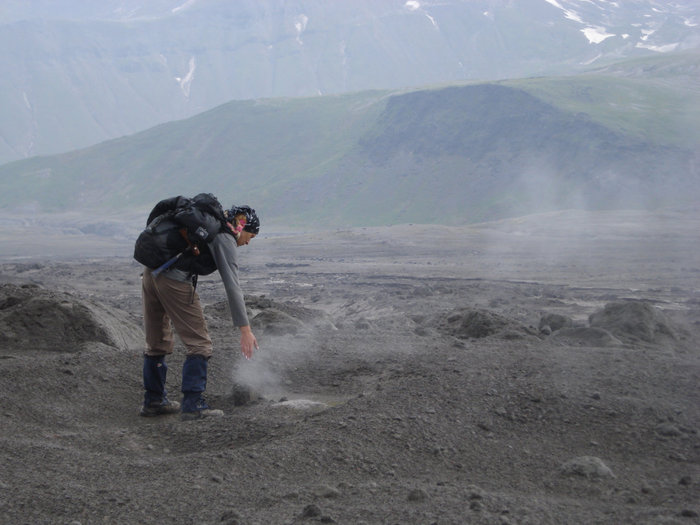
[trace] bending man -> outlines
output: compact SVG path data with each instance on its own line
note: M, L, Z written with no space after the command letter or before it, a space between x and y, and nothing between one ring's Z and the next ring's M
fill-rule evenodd
M224 285L233 322L240 329L240 350L247 359L251 358L258 344L249 324L242 291L239 284L237 249L248 244L259 232L260 222L254 210L247 206L234 207L224 212L213 196L203 195L215 202L222 214L219 218L205 212L201 225L210 240L189 250L162 273L146 267L143 274L142 291L146 345L143 368L143 378L145 391L144 404L140 413L143 417L175 413L181 409L179 403L168 400L165 387L167 368L165 356L171 354L174 346L173 328L188 350L182 372L182 419L195 419L206 416L222 416L223 411L211 409L203 396L206 389L208 361L212 354L212 344L199 298L195 290L197 276L218 270ZM169 228L167 220L157 227Z

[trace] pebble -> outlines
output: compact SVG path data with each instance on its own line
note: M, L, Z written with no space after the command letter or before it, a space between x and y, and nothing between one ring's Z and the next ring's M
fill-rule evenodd
M308 504L303 510L301 516L304 518L318 517L321 515L321 511L319 507L318 506L313 504Z
M611 469L599 458L592 456L580 456L572 459L564 463L560 468L560 472L564 475L571 476L571 475L580 476L588 478L614 478L615 476Z
M240 515L234 510L230 510L223 513L220 519L220 523L224 523L227 525L239 525L242 519Z
M468 498L471 500L479 500L483 499L483 495L481 491L481 489L474 487L471 486L467 489L469 490L469 494Z
M414 489L409 492L407 497L408 501L417 502L424 501L428 499L428 495L426 491L422 489Z
M340 496L340 492L336 489L332 487L325 485L319 485L314 492L317 497L326 498L335 498Z
M657 433L663 436L668 437L677 437L682 435L682 432L674 425L670 423L660 423L655 429Z

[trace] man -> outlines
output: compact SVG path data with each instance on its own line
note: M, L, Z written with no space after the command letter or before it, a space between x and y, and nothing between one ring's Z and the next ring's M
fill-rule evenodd
M143 378L145 391L144 404L140 412L141 416L155 416L175 413L181 410L183 420L223 415L223 411L210 409L203 396L206 389L208 359L212 356L212 343L195 287L197 275L218 270L224 285L234 325L239 328L241 353L249 360L259 345L250 327L238 278L237 248L246 245L258 234L260 223L256 211L247 206L234 207L224 212L213 196L202 194L215 202L222 216L216 218L209 214L202 215L206 220L203 226L214 232L206 244L194 247L197 257L190 253L177 259L173 265L160 272L145 267L142 280L142 292L146 341L143 369ZM182 405L168 400L165 388L167 368L164 357L172 353L174 345L171 323L187 350L182 372Z

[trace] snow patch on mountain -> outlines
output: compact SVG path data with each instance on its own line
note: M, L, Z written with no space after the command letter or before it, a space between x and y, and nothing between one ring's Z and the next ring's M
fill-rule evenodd
M583 21L578 13L574 11L568 9L563 6L556 0L545 0L546 2L563 11L566 18L579 23L583 23Z
M181 4L182 5L176 7L171 10L172 13L176 13L180 11L184 10L188 8L197 2L199 0L188 0Z
M420 10L423 15L429 20L434 28L440 30L439 26L435 18L427 12L421 8L421 3L415 0L407 0L404 5L405 8L412 12L418 11Z
M635 47L639 49L645 49L661 53L666 53L674 51L679 47L679 43L673 43L662 45L657 45L645 44L641 42L638 42Z
M299 45L303 45L303 42L301 38L302 33L305 31L309 20L308 16L304 14L300 14L294 18L294 25L297 35L296 40Z
M592 64L599 59L603 57L603 54L600 53L596 55L596 56L589 60L581 62L581 65L590 65Z
M616 36L615 34L607 33L606 29L602 27L587 27L581 30L581 31L586 37L590 43L597 44L604 41L608 38Z
M186 98L189 98L190 92L191 84L194 78L194 74L196 67L196 63L195 58L196 57L192 56L189 61L189 69L187 73L184 77L176 77L175 79L178 83L182 91Z
M690 7L679 4L672 6L675 10L652 1L642 2L632 12L619 2L604 0L544 0L550 5L562 11L564 18L583 25L580 30L590 44L597 45L610 38L618 36L626 40L638 36L638 41L633 43L636 48L665 53L679 49L681 45L678 39L672 41L664 40L657 30L664 26L664 34L669 35L669 28L674 24L680 27L694 27L698 25L696 16L687 12ZM611 26L620 29L619 34L609 30ZM621 30L626 27L636 30L627 31ZM686 13L682 14L684 8Z

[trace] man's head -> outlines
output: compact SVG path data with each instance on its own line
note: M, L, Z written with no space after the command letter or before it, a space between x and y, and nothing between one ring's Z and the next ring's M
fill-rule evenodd
M225 213L232 230L236 237L238 246L245 245L259 233L260 223L259 219L254 209L246 205L242 206L234 206Z

